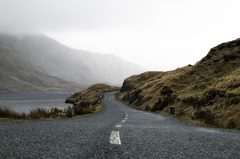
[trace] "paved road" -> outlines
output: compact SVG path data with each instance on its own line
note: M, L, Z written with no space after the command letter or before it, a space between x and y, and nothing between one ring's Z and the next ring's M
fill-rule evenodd
M136 110L128 107L115 99L113 93L106 93L104 101L105 109L102 113L83 119L74 119L47 121L30 121L22 122L0 123L0 159L15 158L75 158L128 158L175 158L179 159L194 158L224 158L231 159L233 158L240 159L240 131L234 130L228 130L203 128L185 124L176 120L149 113Z

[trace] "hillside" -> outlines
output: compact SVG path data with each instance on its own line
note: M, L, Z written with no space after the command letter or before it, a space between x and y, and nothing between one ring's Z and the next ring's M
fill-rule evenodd
M81 85L89 85L100 82L115 84L120 85L124 79L131 75L143 72L143 69L139 66L132 64L121 59L113 55L107 54L98 54L80 50L73 49L63 45L56 41L42 34L20 35L12 35L0 34L0 42L3 45L10 45L15 50L17 50L18 56L25 60L29 63L41 69L41 71L52 76L55 76L64 80L70 81L77 82Z
M148 72L138 75L131 76L125 80L118 96L119 99L129 101L130 105L139 109L145 110L169 112L169 107L174 105L176 109L176 116L184 118L190 118L195 120L199 120L208 124L226 128L240 128L240 39L224 43L223 43L211 49L206 57L194 65L190 65L167 72Z
M72 82L68 82L59 78L48 75L44 73L38 68L29 63L24 59L18 56L19 54L15 49L10 46L12 45L7 45L0 42L0 57L1 55L0 62L0 91L73 91L78 90L83 88L79 86L79 84Z
M101 101L103 98L105 92L117 91L121 88L117 87L108 85L100 83L91 86L87 89L73 94L69 97L66 99L66 103L70 103L73 104L74 108L75 115L79 115L91 113L95 112L97 108L101 103Z

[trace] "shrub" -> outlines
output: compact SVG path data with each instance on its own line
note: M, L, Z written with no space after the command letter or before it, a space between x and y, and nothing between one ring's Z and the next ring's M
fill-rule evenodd
M60 116L62 116L62 110L61 110L56 107L51 107L49 111L50 112L46 112L50 115L49 116L54 118Z
M215 118L213 113L209 110L197 110L193 112L192 115L192 119L203 119L206 124L214 124L215 122Z
M50 113L48 113L48 111L44 109L40 108L36 108L38 109L31 110L29 114L27 116L32 119L49 118L50 117Z
M225 122L224 120L223 127L226 128L233 129L237 127L235 118L233 117L229 117Z
M202 100L204 104L212 104L211 100L212 102L215 98L220 97L225 97L226 91L222 90L212 89L208 90L204 93Z
M0 106L0 117L8 118L23 119L26 117L25 113L17 113L14 111L7 108L1 108Z
M160 97L159 99L153 106L151 110L154 111L162 110L162 101Z
M80 115L92 113L96 110L91 106L88 106L84 107L77 105L79 106L75 106L74 112L76 115Z
M173 104L174 100L175 99L171 96L166 96L162 98L162 106L163 108L169 105Z
M235 60L240 58L240 53L238 52L232 52L232 53L224 55L224 61L227 62Z
M186 115L185 114L184 110L180 108L178 112L175 114L179 117Z
M225 104L228 105L236 105L240 104L240 97L238 96L234 97L231 97L230 99L230 97L226 99L226 100Z
M186 104L194 106L196 108L200 106L201 104L202 106L202 103L199 98L195 97L188 97L186 98L185 98L181 101L185 104Z
M164 86L161 91L161 93L160 91L161 95L166 96L171 96L171 95L173 92L170 87L166 86Z
M72 108L68 106L68 107L63 110L63 111L55 107L51 107L50 110L42 109L44 108L39 108L31 110L28 114L22 113L18 113L14 111L7 108L1 108L0 106L0 117L8 118L19 119L35 119L48 118L67 117L69 118L73 116L72 109ZM83 111L86 112L86 111L87 110Z
M202 97L198 98L199 97L188 97L183 99L182 101L183 103L191 105L195 107L196 108L200 107L201 106L211 105L219 98L226 97L226 91L222 90L212 89L208 89L210 90L205 91Z
M69 118L73 117L74 114L73 113L72 108L68 106L68 107L63 110L63 116Z
M235 82L230 84L229 83L228 88L234 89L240 87L240 82Z
M152 108L148 105L146 106L145 107L145 111L150 111L151 109Z

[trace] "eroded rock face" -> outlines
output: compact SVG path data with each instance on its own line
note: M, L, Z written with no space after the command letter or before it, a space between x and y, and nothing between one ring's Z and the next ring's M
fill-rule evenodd
M130 80L126 79L127 80L124 80L123 84L120 90L120 92L123 92L132 90L134 88L132 88Z
M145 82L146 80L162 73L163 72L151 71L150 72L146 72L139 75L135 75L131 76L124 80L123 84L120 90L120 92L127 92L132 90L137 89L138 85Z
M154 105L151 110L154 111L162 110L164 107L162 105L162 100L160 97L159 99Z
M142 90L135 90L131 92L130 92L128 96L128 99L130 104L134 102L135 101L139 100L143 97L140 95L141 91Z

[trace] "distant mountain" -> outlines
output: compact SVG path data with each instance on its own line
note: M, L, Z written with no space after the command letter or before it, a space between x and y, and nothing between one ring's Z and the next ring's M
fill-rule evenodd
M0 91L72 91L82 89L83 87L79 86L79 84L71 82L68 82L56 77L51 76L44 73L37 67L36 67L29 63L18 54L20 53L16 51L10 44L8 45L5 43L0 42Z
M125 80L118 96L120 99L129 101L130 105L142 110L153 111L163 111L169 113L170 106L175 106L176 110L176 116L181 118L192 119L202 121L208 124L226 128L240 128L240 38L229 42L223 43L211 49L206 57L194 65L189 65L172 71L164 72L148 72L138 75L131 76Z
M13 49L18 51L18 56L24 59L29 63L40 68L42 72L66 80L88 85L101 82L118 85L122 83L125 78L131 75L143 72L143 68L141 67L125 61L113 55L107 54L101 54L91 53L86 51L73 49L63 45L56 41L42 34L14 36L1 34L0 37L0 42L4 44L9 44Z

